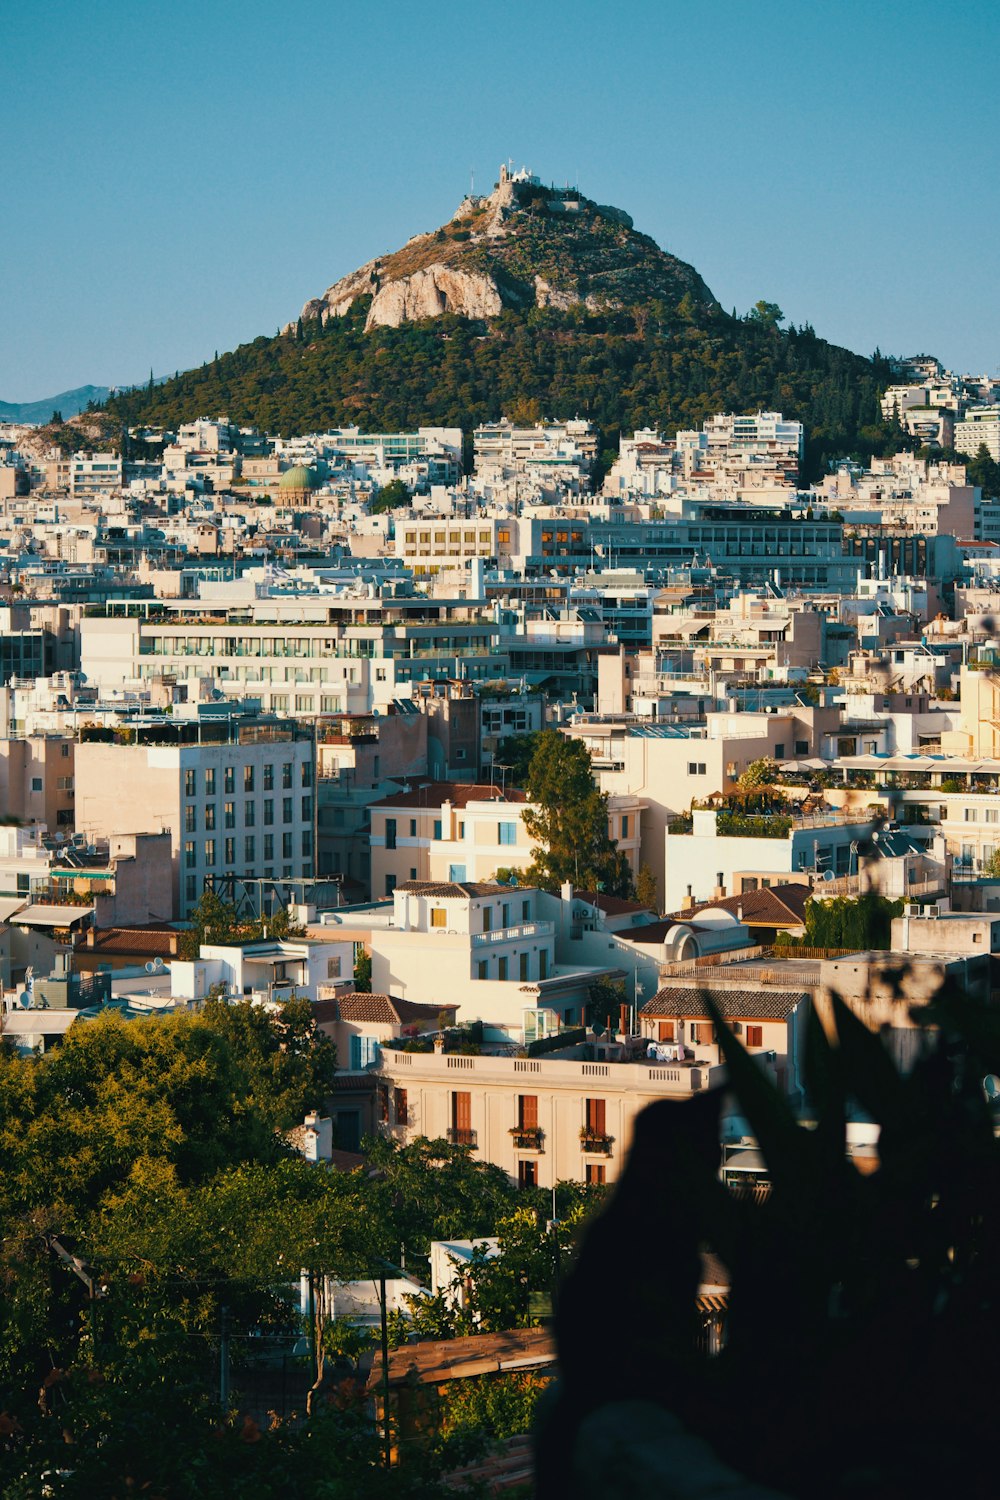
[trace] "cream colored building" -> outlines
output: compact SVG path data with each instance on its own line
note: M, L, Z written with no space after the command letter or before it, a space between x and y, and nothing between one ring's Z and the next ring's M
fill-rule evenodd
M526 1044L584 1023L590 987L596 980L621 974L616 963L557 965L555 921L539 918L541 892L531 887L514 888L489 882L432 882L408 881L394 889L391 922L371 928L372 989L420 1003L457 1008L459 1022L484 1022L487 1041Z
M941 752L946 755L1000 758L1000 676L997 672L965 666L960 671L960 711L956 729L943 731L941 735Z
M523 814L528 805L524 792L499 787L438 782L395 793L370 807L371 889L374 899L389 895L406 880L492 881L499 870L527 871L533 859L537 845L523 824ZM608 832L620 851L625 854L634 878L638 871L645 801L626 791L608 798Z
M504 1057L412 1052L383 1048L377 1074L389 1089L389 1132L403 1145L421 1135L471 1147L475 1158L500 1166L521 1185L548 1188L561 1181L612 1183L620 1176L631 1142L637 1116L647 1105L664 1099L686 1100L720 1080L723 1070L709 1066L667 1065L617 1061L621 1049L609 1045L603 1058L585 1061L578 1053L565 1057Z

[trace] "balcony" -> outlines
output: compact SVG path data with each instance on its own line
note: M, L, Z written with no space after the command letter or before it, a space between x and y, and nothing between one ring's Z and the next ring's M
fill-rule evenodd
M505 927L495 930L471 935L474 947L533 937L550 937L554 935L554 923L550 921L530 922L511 927Z
M585 1154L608 1156L612 1155L613 1137L605 1133L593 1130L589 1127L582 1127L580 1132L581 1148Z
M544 1132L539 1128L514 1126L510 1131L514 1148L521 1151L543 1152Z
M477 1132L472 1129L462 1129L454 1127L447 1130L447 1140L451 1145L475 1148L477 1144Z

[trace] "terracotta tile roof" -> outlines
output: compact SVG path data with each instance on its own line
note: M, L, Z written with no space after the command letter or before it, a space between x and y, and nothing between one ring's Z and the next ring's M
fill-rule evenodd
M524 887L512 887L492 882L437 882L416 880L403 882L396 886L395 890L435 898L449 898L482 897L497 895L511 895L512 891L524 891Z
M710 909L722 909L736 916L741 908L743 921L749 925L782 926L804 924L804 909L812 894L811 888L804 884L788 883L747 892L718 900L701 903L693 909L691 916ZM687 920L683 916L677 920Z
M666 986L642 1007L640 1014L648 1018L675 1017L709 1020L705 997L709 992L726 1019L757 1019L768 1020L787 1019L801 1003L809 998L808 992L767 988L722 990L685 986L672 987Z
M380 1024L405 1024L416 1021L436 1022L442 1011L449 1013L456 1011L456 1005L438 1005L422 1004L403 998L379 993L349 992L340 996L318 1002L312 1007L316 1021L341 1021Z
M96 952L111 955L132 955L146 957L160 957L166 960L176 955L179 934L173 928L110 928L95 930L93 944L89 942L81 949L81 953Z
M652 909L641 903L600 893L576 890L573 897L610 915L618 915L647 912Z
M458 808L464 808L471 802L490 802L523 803L527 801L525 792L508 786L503 792L500 787L489 784L468 784L440 781L423 783L405 791L395 793L371 804L371 808L439 808L442 803L448 801Z

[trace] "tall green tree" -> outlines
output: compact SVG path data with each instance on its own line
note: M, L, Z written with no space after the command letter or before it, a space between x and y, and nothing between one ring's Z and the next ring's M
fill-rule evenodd
M608 833L608 798L594 784L589 754L583 742L548 729L539 734L528 772L526 791L532 806L524 811L524 827L539 845L527 874L529 880L546 891L557 892L564 881L570 880L580 889L599 890L611 895L628 896L633 888L628 861Z

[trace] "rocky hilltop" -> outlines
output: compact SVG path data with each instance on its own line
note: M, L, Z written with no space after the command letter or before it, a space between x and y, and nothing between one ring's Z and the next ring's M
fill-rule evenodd
M660 300L674 307L686 294L696 303L714 305L715 299L694 268L659 248L652 239L635 231L630 216L616 208L599 205L574 190L547 187L525 170L512 175L502 166L499 181L489 196L466 198L448 223L432 233L416 235L401 250L370 262L332 285L321 297L309 300L301 310L304 323L344 316L361 298L370 299L365 327L396 326L450 313L476 320L494 318L506 308L522 311L534 306L566 310L583 304L591 313Z

